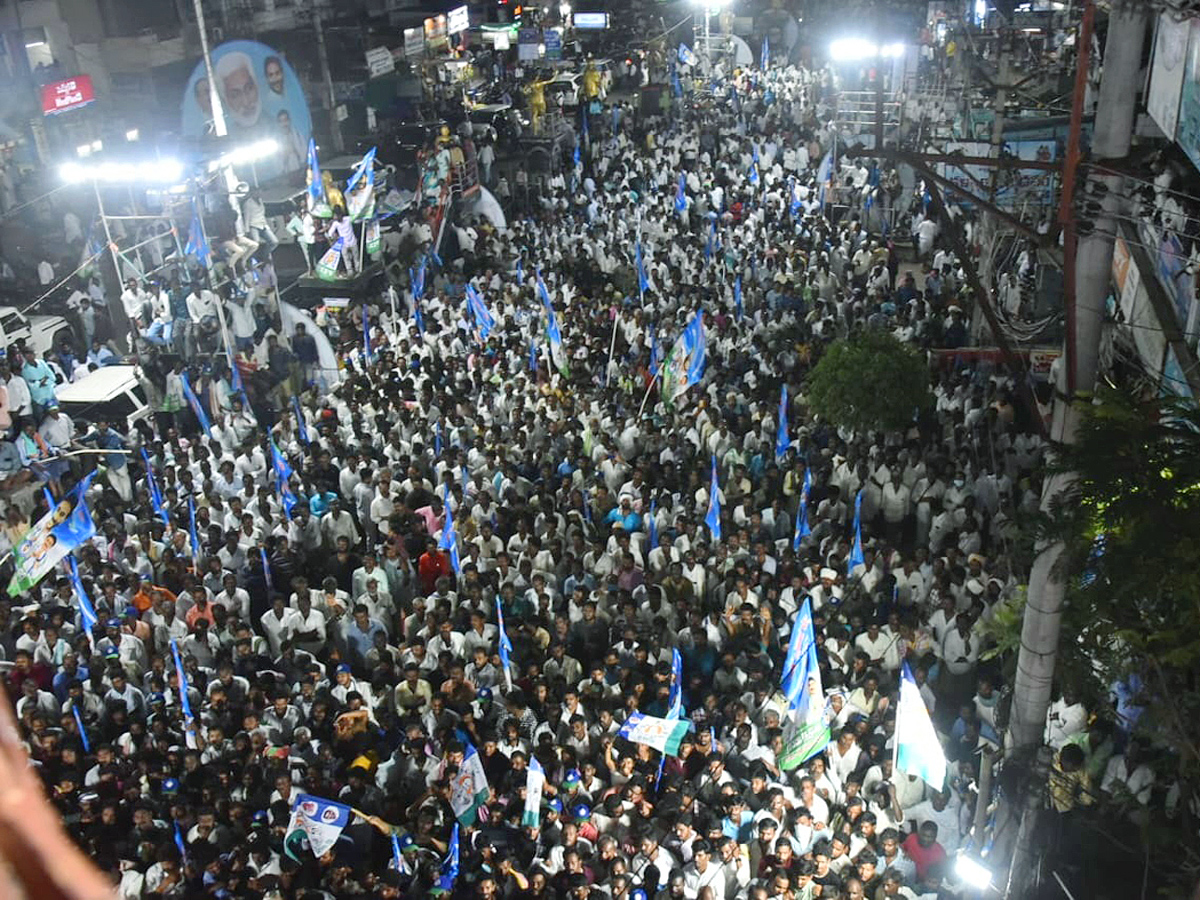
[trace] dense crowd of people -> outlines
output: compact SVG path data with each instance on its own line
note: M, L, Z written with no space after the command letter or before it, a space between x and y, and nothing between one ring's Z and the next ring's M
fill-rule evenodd
M1011 372L942 352L967 346L970 296L926 206L823 116L827 77L785 67L729 74L654 117L597 110L578 154L526 215L502 230L482 224L458 260L418 248L413 289L320 320L342 364L337 382L317 374L310 334L271 321L272 304L243 301L236 350L257 360L268 389L256 392L254 369L191 371L165 347L140 347L161 388L151 422L96 422L81 435L54 403L54 372L35 353L9 362L5 414L20 459L7 477L44 482L60 498L91 464L60 452L81 445L106 451L87 498L98 533L73 553L100 624L89 634L66 567L0 606L0 642L28 750L71 834L119 883L120 897L457 897L733 900L936 897L958 890L953 855L1003 838L975 825L980 748L997 742L1002 678L983 658L992 617L1017 594L1018 523L1037 509L1043 443ZM934 402L901 432L854 433L812 416L805 399L806 376L833 340L878 328L927 354ZM788 710L778 669L802 603L813 611L831 744L790 772L779 765ZM1046 737L1075 773L1141 798L1153 776L1068 694L1052 708ZM901 664L910 665L952 765L946 784L934 787L893 767L896 694ZM682 713L694 727L667 759L618 735L629 714L666 715L674 650L682 657ZM356 817L320 858L287 830L300 793L352 806ZM452 884L440 880L454 825L453 782L468 753L479 753L488 788L484 804L460 825L460 865ZM699 309L708 359L694 385L661 391L666 354ZM537 823L523 821L528 768L536 760L546 777ZM3 536L13 546L46 509L11 507ZM781 387L790 398L787 452L776 454ZM861 494L863 561L850 561L855 501ZM720 534L708 524L712 459L719 481ZM484 326L467 288L490 310Z

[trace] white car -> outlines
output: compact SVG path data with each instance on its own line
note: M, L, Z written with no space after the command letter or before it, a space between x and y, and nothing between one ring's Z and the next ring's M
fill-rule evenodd
M62 316L26 316L15 307L4 306L0 308L0 349L4 349L21 339L40 356L53 349L59 336L65 333L70 338L72 331L70 324Z
M141 368L134 366L113 365L100 368L76 382L59 384L55 392L57 402L76 423L83 422L92 424L102 418L120 429L131 427L137 422L151 417L153 411L148 401L149 395Z
M576 107L580 104L582 93L582 73L564 73L558 75L544 88L548 101L561 100L561 105L565 107Z

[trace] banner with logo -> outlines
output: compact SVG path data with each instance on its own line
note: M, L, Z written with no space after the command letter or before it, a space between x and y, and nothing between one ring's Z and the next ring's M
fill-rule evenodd
M284 840L286 846L293 837L303 833L315 857L319 858L332 848L350 821L353 810L348 806L308 794L299 794L297 798Z

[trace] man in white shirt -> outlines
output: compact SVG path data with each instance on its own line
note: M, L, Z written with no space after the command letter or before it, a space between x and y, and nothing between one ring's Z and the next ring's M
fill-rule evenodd
M706 886L711 889L713 898L725 898L725 879L722 867L712 862L712 847L706 839L699 839L692 846L693 860L684 867L684 897L688 900L695 900Z

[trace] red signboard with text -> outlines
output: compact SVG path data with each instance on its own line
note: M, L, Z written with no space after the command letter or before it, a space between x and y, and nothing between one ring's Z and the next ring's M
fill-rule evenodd
M55 82L42 86L41 96L44 115L48 116L80 108L94 102L95 98L91 78L87 75L80 75L75 77Z

